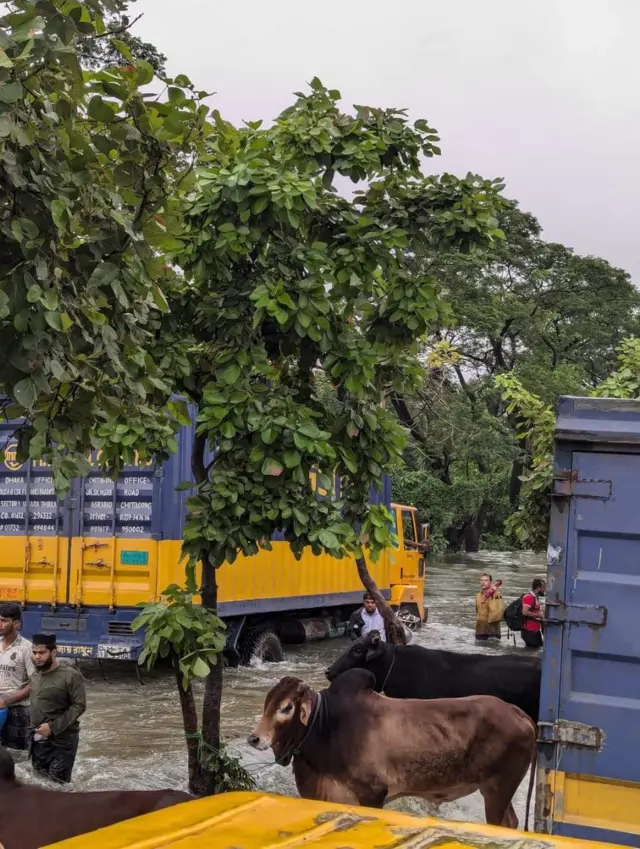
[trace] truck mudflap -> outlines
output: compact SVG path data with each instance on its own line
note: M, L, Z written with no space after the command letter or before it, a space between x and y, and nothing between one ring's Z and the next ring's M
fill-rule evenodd
M348 847L354 849L492 849L595 849L596 844L583 840L572 840L471 823L458 823L414 816L390 810L380 810L248 792L225 794L185 803L99 830L91 835L91 849L130 849L162 845L166 849L241 846L245 849L279 849ZM87 849L86 836L80 836L42 849ZM599 849L615 849L613 844L598 843Z

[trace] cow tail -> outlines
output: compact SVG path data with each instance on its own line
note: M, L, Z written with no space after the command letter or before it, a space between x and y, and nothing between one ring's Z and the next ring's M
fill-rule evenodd
M537 761L537 756L538 752L537 747L537 725L535 725L536 733L536 740L532 758L530 776L526 802L525 817L524 831L529 832L529 818L530 808L534 785L536 775Z

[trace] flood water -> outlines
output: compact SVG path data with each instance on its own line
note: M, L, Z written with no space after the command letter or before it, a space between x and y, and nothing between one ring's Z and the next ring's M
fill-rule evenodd
M179 707L173 677L169 671L145 677L146 685L141 687L131 666L114 663L107 668L108 684L94 665L81 667L86 680L88 708L81 722L81 740L72 789L140 789L169 787L186 790L186 759ZM430 647L462 651L500 652L524 650L503 638L502 646L476 645L473 637L474 619L474 599L481 573L486 571L503 580L502 592L507 603L528 589L533 578L544 573L543 558L529 554L484 552L476 555L452 555L428 563L426 601L429 611L429 624L414 636L414 642ZM244 742L260 715L267 690L284 675L294 674L320 689L327 685L323 671L349 644L343 639L286 648L286 662L226 671L223 710L223 732L262 790L297 796L291 770L274 764L271 752L257 753ZM442 818L484 822L482 797L478 794L436 808L416 799L397 800L391 807L415 813L438 814ZM522 827L526 794L526 779L516 796L515 807ZM21 765L18 772L25 780L33 780L29 769Z

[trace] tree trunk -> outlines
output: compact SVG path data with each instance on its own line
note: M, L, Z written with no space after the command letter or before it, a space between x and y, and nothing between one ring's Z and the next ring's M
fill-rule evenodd
M406 644L406 640L403 628L398 621L392 609L380 592L374 580L370 574L364 558L356 558L356 564L359 577L366 591L370 593L375 600L379 611L384 620L388 637L391 642L398 645L402 645Z
M220 731L221 705L223 686L223 658L221 654L216 664L211 669L205 680L205 686L202 713L202 730L203 738L208 747L207 762L209 769L205 771L204 779L207 785L207 794L211 795L220 792L220 771L216 766L216 753L220 750L221 738ZM201 593L202 605L213 613L217 613L217 582L216 571L203 552L203 580Z
M182 684L182 676L178 663L178 658L174 656L173 660L186 740L188 759L188 784L190 792L199 796L205 794L206 788L199 760L198 719L193 691L190 685L184 690Z
M513 461L509 484L509 502L511 507L515 509L518 505L522 483L520 479L524 470L523 460L519 458Z

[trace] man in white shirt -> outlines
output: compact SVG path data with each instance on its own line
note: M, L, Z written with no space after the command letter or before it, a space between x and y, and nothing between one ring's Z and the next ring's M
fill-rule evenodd
M30 688L29 681L35 670L32 654L32 643L20 635L19 630L21 619L21 609L16 603L0 603L0 708L8 708L8 716L0 734L0 743L6 748L25 750L29 748L30 736L29 698Z
M378 631L382 641L387 642L384 619L378 610L375 599L367 592L363 595L363 607L353 613L349 621L349 631L352 641L364 636L373 631Z

